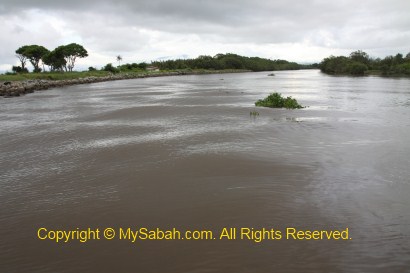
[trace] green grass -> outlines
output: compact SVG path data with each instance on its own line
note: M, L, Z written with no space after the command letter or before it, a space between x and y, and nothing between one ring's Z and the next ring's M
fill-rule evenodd
M82 78L89 77L101 77L109 75L109 72L103 71L85 71L83 72L50 72L34 73L16 74L0 75L0 81L14 81L35 80L65 80Z
M299 104L296 99L295 99L291 97L290 96L285 98L279 93L275 92L276 93L271 93L269 96L264 99L258 100L255 104L255 106L265 107L276 108L297 109L305 108Z
M6 74L0 75L0 81L14 81L37 80L66 80L83 78L90 77L102 77L110 75L111 73L107 71L96 70L96 71L70 72L48 72L36 73L14 74ZM143 70L138 69L136 70L124 70L114 74L117 75L125 74L138 76L139 75L148 75L153 74L153 75L166 73L173 72L183 72L188 73L205 74L242 72L246 72L246 70L236 70L232 69L222 70L208 70L200 69L168 70L154 71L150 72Z

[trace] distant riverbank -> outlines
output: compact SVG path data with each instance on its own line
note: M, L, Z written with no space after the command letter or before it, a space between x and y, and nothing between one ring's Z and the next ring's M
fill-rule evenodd
M60 87L72 85L81 84L100 82L119 80L152 77L174 76L183 75L217 74L230 73L236 73L251 72L250 70L234 69L235 70L230 69L228 70L182 70L172 71L144 72L140 73L132 72L120 73L114 74L100 71L94 72L83 72L61 73L44 73L28 74L6 75L0 75L0 96L8 98L19 96L39 90L43 90L55 87Z

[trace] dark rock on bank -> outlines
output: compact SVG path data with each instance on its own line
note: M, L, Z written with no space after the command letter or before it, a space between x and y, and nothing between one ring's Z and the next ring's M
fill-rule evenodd
M56 87L60 87L79 84L87 84L91 83L108 81L128 79L142 78L151 77L174 76L179 75L202 74L215 74L212 72L207 73L201 72L191 72L182 71L178 72L166 72L143 74L134 74L130 73L118 74L112 74L107 76L99 77L89 77L66 80L37 80L15 81L16 82L9 81L0 83L0 97L2 96L7 98L11 97L15 97L29 93L32 93L37 90L43 90ZM240 72L246 72L245 70Z

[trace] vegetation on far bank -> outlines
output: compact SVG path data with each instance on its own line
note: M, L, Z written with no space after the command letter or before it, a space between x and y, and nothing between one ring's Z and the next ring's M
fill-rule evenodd
M379 58L372 58L365 52L358 50L359 51L352 52L349 57L341 56L331 56L323 60L319 65L321 71L328 74L341 75L352 75L356 76L371 75L394 76L410 76L410 52L405 57L400 53L393 56L388 56L383 59Z
M193 59L183 59L160 61L153 61L152 64L160 69L206 69L210 70L233 69L244 69L254 71L263 71L286 70L293 70L311 68L311 66L298 64L294 62L290 62L285 60L273 60L256 57L247 57L238 55L236 54L229 53L225 54L218 54L214 56L209 56L203 55Z
M88 51L81 45L72 43L66 45L62 45L50 50L40 45L25 45L18 48L15 52L20 64L12 67L12 71L0 76L0 80L7 81L38 79L61 80L93 76L98 77L106 76L110 73L150 73L162 71L185 71L189 74L193 71L201 71L213 73L230 70L235 71L245 70L250 71L269 71L320 68L323 73L338 75L353 75L357 76L368 75L399 76L410 76L410 52L405 57L400 53L394 56L388 56L383 59L377 58L370 58L368 54L360 50L351 53L349 57L341 56L331 56L322 60L321 64L304 65L279 59L273 60L257 57L247 57L229 53L212 56L202 55L196 58L158 61L153 61L149 64L144 62L140 63L129 63L121 64L122 59L121 55L116 56L117 66L109 63L100 68L89 67L88 71L75 72L74 67L77 60L88 56ZM27 61L34 67L31 74L27 67Z
M265 107L276 108L298 109L305 108L297 102L297 100L289 96L285 98L280 93L274 92L276 93L271 93L270 95L263 99L261 99L256 102L255 101L255 106Z
M50 80L71 79L80 77L95 76L104 76L110 73L137 73L165 71L187 71L187 73L194 71L210 71L210 73L218 73L218 71L241 71L239 70L256 71L290 70L312 68L310 65L302 65L284 60L273 60L256 57L246 57L231 53L223 54L218 54L212 57L203 55L192 59L182 59L159 61L153 61L149 64L144 62L140 63L129 63L121 64L122 60L121 55L116 56L117 66L109 63L99 69L95 67L89 67L88 71L78 72L74 72L74 67L77 60L88 56L87 50L81 45L73 43L59 46L56 49L50 50L40 45L23 45L14 52L19 61L19 65L11 67L11 72L6 72L5 75L0 75L0 80L50 79ZM31 74L27 66L27 62L31 64L33 68Z

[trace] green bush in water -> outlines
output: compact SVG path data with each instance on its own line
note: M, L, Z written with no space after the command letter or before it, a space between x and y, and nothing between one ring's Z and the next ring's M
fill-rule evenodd
M255 104L255 106L267 107L274 108L279 108L296 109L305 108L299 104L295 98L289 97L284 98L280 93L275 92L275 93L270 94L269 96L264 99L258 100Z

